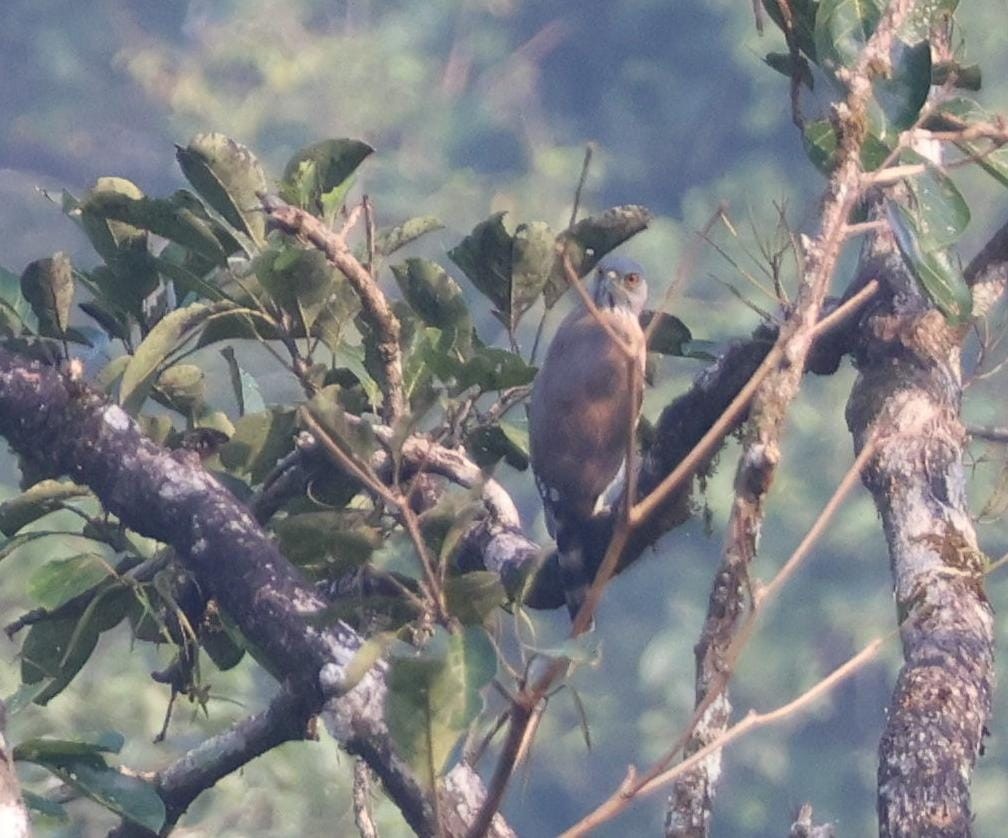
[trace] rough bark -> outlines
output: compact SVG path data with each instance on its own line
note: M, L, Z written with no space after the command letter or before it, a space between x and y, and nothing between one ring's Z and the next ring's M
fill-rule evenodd
M990 713L993 685L993 614L983 589L985 558L979 549L967 504L963 455L966 436L959 417L962 392L959 348L963 331L952 328L921 294L888 236L877 236L862 254L861 274L881 278L891 292L860 320L857 364L860 372L848 403L847 420L859 450L871 433L883 434L884 442L862 476L882 519L893 576L904 660L890 703L886 726L879 748L878 791L879 830L882 836L961 836L971 834L970 782Z
M0 834L9 838L27 838L30 834L30 824L26 807L21 796L20 785L17 778L12 757L6 741L6 709L0 701Z
M15 451L27 454L50 474L65 474L94 491L105 508L133 530L173 546L179 558L261 652L266 666L302 700L305 713L320 712L341 747L366 759L412 828L420 835L436 834L431 800L414 775L396 755L383 719L385 691L384 668L379 663L350 689L343 676L363 640L341 621L323 628L313 624L309 618L324 612L328 604L280 553L246 508L204 471L194 453L166 451L145 438L129 416L76 381L54 369L0 350L0 432ZM461 784L469 796L483 793L477 775L469 773ZM465 804L468 797L454 794L451 798ZM500 819L500 834L510 832Z

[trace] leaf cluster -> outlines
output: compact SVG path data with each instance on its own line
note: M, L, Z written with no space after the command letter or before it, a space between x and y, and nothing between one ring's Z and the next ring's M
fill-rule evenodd
M358 169L374 150L357 139L327 139L295 153L276 181L270 178L251 150L221 134L200 134L176 151L177 163L190 186L165 196L148 196L136 183L105 176L80 198L65 191L58 200L62 211L85 233L102 263L87 271L74 266L63 254L32 262L20 275L0 273L0 337L5 345L54 363L82 354L93 373L92 383L120 404L155 442L195 452L235 495L250 501L269 493L289 465L306 472L300 490L282 497L267 524L288 559L331 590L354 590L357 596L337 599L325 619L345 619L370 637L352 670L360 677L376 654L390 657L389 727L406 757L430 783L482 707L481 691L498 667L493 646L485 632L493 614L509 597L494 573L463 571L455 565L463 536L486 510L473 494L440 479L416 509L416 539L405 532L402 518L373 491L375 480L406 497L418 496L422 464L406 462L402 445L418 431L448 446L460 446L487 471L502 460L517 470L528 468L528 435L522 418L506 414L522 403L536 372L516 341L521 317L536 305L551 308L566 290L564 257L583 275L607 252L648 226L650 215L642 206L618 207L556 233L540 221L521 222L511 230L500 213L477 224L447 255L460 274L429 259L407 258L386 266L399 298L392 305L399 322L407 413L379 435L383 379L380 326L365 314L350 282L323 253L299 237L271 228L263 196L275 194L335 229L353 220L346 203ZM45 705L74 682L105 632L127 624L136 641L171 644L175 661L154 677L207 710L209 684L200 670L207 655L219 670L234 668L255 645L242 636L168 550L124 528L104 511L89 489L59 480L39 480L24 468L23 492L0 506L1 559L45 538L81 548L43 564L30 578L29 591L40 607L14 624L10 632L27 629L22 646L23 700ZM92 785L83 791L104 805L156 830L155 815L144 809L147 792L120 788L122 777L81 744L91 767L81 772L64 750L49 760L42 749L24 751L62 777L72 771ZM385 264L417 239L442 226L430 215L407 219L397 226L371 231L353 247L375 283L381 283ZM270 405L262 375L247 359L248 347L258 345L286 369L304 393L304 403ZM300 461L296 441L307 411L355 468ZM508 349L492 345L470 310L474 293L490 303L507 337ZM443 602L444 622L431 637L416 631L434 599ZM684 339L677 320L655 346L681 355ZM211 362L223 365L231 394L209 387ZM80 526L39 528L55 512L71 512Z
M947 170L922 156L907 142L904 132L915 127L958 130L993 122L991 116L972 99L954 94L954 90L979 90L982 81L979 69L955 57L935 63L932 59L931 33L948 28L959 0L943 0L933 3L918 4L897 30L891 55L892 70L874 81L872 98L863 119L862 166L867 173L895 166L915 166L915 174L905 177L907 201L886 213L905 263L925 293L952 324L968 322L972 305L969 291L949 252L970 221L969 206ZM764 0L764 8L785 36L790 52L767 54L766 64L811 90L818 75L837 91L844 92L846 75L853 70L888 6L880 0L802 0L788 3ZM820 118L803 122L805 149L812 162L827 175L834 168L840 139L835 118ZM1008 150L996 146L988 149L983 142L963 141L956 145L1002 185L1008 185ZM938 84L947 92L933 105L929 103L929 91ZM953 55L965 52L960 44Z

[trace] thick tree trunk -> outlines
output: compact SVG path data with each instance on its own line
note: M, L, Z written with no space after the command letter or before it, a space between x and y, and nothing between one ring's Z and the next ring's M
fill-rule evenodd
M879 749L878 810L881 836L971 835L970 782L990 713L993 684L993 615L983 588L985 558L978 548L966 497L963 455L966 438L960 419L961 384L959 347L962 336L922 296L888 236L878 236L864 252L861 276L879 278L892 293L861 319L856 358L860 374L848 402L847 417L858 450L875 433L882 443L862 477L881 516L889 550L904 656Z

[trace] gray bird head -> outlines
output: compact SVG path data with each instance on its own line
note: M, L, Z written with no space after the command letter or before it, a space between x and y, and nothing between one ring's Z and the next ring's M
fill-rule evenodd
M617 255L608 255L598 262L593 295L595 304L602 309L626 309L639 317L644 309L647 296L647 285L641 265L628 257Z

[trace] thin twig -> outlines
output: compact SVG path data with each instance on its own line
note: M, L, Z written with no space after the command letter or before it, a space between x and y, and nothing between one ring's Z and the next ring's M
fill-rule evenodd
M752 731L789 719L820 699L874 659L886 641L895 636L895 631L872 641L858 653L802 694L786 704L765 713L750 712L746 717L731 727L716 739L681 762L642 785L632 797L627 796L623 788L598 808L563 833L560 838L573 838L587 834L593 829L613 817L628 806L631 801L661 789L699 764L710 755ZM633 784L632 772L628 772L626 786Z
M775 346L718 419L688 454L662 482L632 509L632 519L635 523L644 521L659 508L666 498L682 484L734 426L739 416L746 408L764 378L779 364L783 351L779 346ZM817 323L812 330L812 338L818 338L849 316L878 291L878 281L872 280L848 300Z
M592 143L586 144L584 157L580 175L575 191L569 225L572 228L576 223L581 201L582 193L588 175L589 169L593 154L594 148Z
M355 823L361 838L378 838L379 834L374 819L371 804L371 773L365 761L360 758L355 758L353 768L352 799Z
M376 280L375 269L375 222L372 203L366 193L362 198L362 203L365 219L367 263L367 269L373 279Z
M711 229L717 222L725 217L727 209L726 204L721 202L701 230L696 232L691 238L683 257L679 260L673 280L667 288L659 306L653 310L657 313L665 312L670 305L675 295L681 292L685 285L686 280L692 273L699 255L701 244L708 240ZM649 342L661 317L653 316L645 331L645 347Z
M844 499L856 483L869 459L877 449L877 440L873 438L865 447L845 474L831 497L794 551L769 583L761 590L743 624L723 654L721 664L715 678L708 684L706 692L695 708L689 721L675 738L664 756L656 761L649 770L640 775L635 774L633 782L625 781L613 796L633 797L647 784L665 772L688 742L707 711L724 692L734 672L743 650L752 636L757 617L764 613L775 595L792 576L823 532Z
M1008 443L1008 426L989 426L969 425L966 429L968 434L973 437L999 443Z

